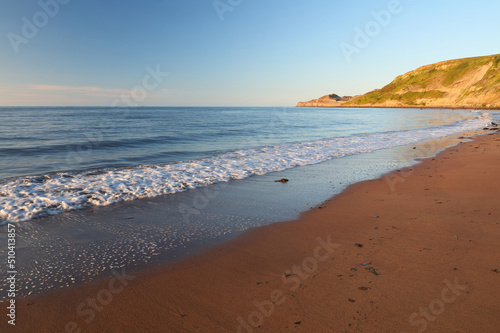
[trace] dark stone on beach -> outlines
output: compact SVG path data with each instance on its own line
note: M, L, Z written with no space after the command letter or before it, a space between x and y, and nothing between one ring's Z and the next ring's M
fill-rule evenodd
M372 288L369 287L362 286L357 289L364 291L367 291Z
M303 323L300 321L298 321L293 324L297 325L301 325Z
M365 268L365 269L374 274L378 276L379 275L381 274L377 272L374 267L369 267Z
M357 268L353 267L349 269L351 270L349 271L357 271Z
M362 248L364 245L365 244L355 243L355 247L356 246L360 248Z
M363 263L362 266L367 266L373 264L370 262L366 263Z
M285 178L283 178L279 180L275 180L275 182L287 183L289 180Z
M353 303L357 301L356 300L349 298L348 297L348 301Z
M498 269L492 269L492 272L496 273L500 273L500 270Z

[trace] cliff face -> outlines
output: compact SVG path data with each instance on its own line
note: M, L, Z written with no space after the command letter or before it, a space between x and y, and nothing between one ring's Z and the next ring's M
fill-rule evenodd
M326 95L318 99L313 100L306 102L300 102L296 105L299 107L337 107L350 100L353 97L347 96L341 97L335 94L330 94L332 95Z
M500 55L470 58L447 61L425 66L397 77L393 82L386 86L363 95L357 96L347 101L337 101L337 106L325 102L325 97L305 103L300 103L296 106L308 106L365 107L453 107L476 108L500 108Z

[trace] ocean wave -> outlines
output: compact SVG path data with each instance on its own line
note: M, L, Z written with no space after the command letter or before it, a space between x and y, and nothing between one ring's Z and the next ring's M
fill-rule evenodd
M401 131L368 134L315 141L290 143L258 148L231 151L207 158L162 165L143 165L131 168L90 170L82 172L63 172L12 179L0 184L0 223L25 221L35 218L87 207L108 205L114 203L175 193L198 187L250 177L323 162L331 159L370 152L375 150L404 145L427 139L438 138L466 131L476 130L488 125L492 118L486 114L475 118L461 120L452 124L430 128Z

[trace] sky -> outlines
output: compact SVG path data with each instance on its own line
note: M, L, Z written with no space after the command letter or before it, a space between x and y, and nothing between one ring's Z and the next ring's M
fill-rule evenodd
M424 65L452 59L500 53L498 34L500 30L500 2L496 0L440 0L361 0L355 1L315 0L14 0L2 0L0 4L0 106L293 106L299 101L307 101L327 94L350 95L362 94L390 83L395 77Z

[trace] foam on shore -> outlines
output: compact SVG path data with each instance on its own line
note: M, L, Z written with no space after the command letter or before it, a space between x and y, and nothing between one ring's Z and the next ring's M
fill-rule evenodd
M474 118L462 120L449 125L423 129L368 134L315 141L290 143L258 148L232 151L202 159L162 165L143 165L130 168L95 170L80 172L64 172L35 176L23 177L6 181L0 185L0 223L25 221L35 218L91 206L101 206L119 202L170 194L217 183L280 171L296 167L320 163L331 159L370 152L375 150L404 145L423 140L443 137L457 133L480 129L488 125L492 119L488 113Z

